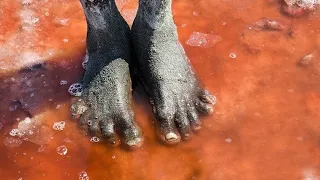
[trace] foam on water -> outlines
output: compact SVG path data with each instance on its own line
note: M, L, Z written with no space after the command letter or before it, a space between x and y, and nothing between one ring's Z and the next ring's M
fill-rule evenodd
M88 175L85 171L81 171L79 174L79 180L89 180L89 176Z
M65 80L61 80L60 83L60 85L65 85L69 83Z
M19 138L13 137L6 137L3 142L6 147L12 148L19 147L23 142L23 140Z
M211 47L217 43L223 40L222 39L220 36L212 34L207 34L199 32L193 32L190 36L188 40L185 42L190 46L194 46L206 48L210 48Z
M66 122L65 124L65 121L60 121L58 122L54 122L53 127L53 129L57 131L61 131L64 130Z

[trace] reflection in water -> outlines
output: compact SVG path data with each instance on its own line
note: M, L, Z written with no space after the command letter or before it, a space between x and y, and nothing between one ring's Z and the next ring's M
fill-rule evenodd
M83 71L81 63L85 54L85 42L86 26L79 2L66 0L36 1L29 0L19 1L1 0L0 5L0 25L0 97L2 102L0 108L0 179L80 179L177 179L267 179L319 179L320 174L319 149L320 127L320 51L320 11L316 10L299 18L288 17L282 14L280 4L275 0L248 0L236 1L192 0L188 1L176 0L173 5L174 18L178 28L180 40L201 80L219 99L213 116L203 118L204 126L201 132L193 136L191 140L170 148L160 143L154 132L153 117L146 96L140 87L134 92L136 117L144 133L145 141L141 148L133 152L120 148L111 147L96 137L83 136L79 131L75 122L69 119L69 106L70 96L67 88L78 79ZM119 9L128 22L132 22L137 6L134 0L118 0ZM18 129L14 136L9 135L12 129Z

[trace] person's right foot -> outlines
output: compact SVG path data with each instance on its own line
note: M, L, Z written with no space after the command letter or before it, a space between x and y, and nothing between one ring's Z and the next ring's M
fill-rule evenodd
M131 147L139 146L142 141L141 134L134 122L134 115L132 107L132 98L131 81L129 67L129 63L131 54L130 37L130 31L128 26L118 11L114 0L97 1L95 0L81 0L82 5L85 12L88 26L87 41L87 47L89 58L83 80L84 89L82 96L71 105L72 116L80 116L79 125L94 135L102 134L111 144L116 144L116 128L123 137L124 143Z

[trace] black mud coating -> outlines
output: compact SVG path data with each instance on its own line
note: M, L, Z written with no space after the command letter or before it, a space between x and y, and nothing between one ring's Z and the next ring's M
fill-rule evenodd
M80 114L79 124L83 129L88 130L89 134L96 136L104 136L110 144L117 144L116 128L119 132L118 136L122 137L122 142L130 147L139 146L142 140L140 131L134 122L134 115L132 105L132 95L131 80L129 68L130 56L131 52L130 31L128 26L118 11L115 2L111 2L106 4L111 11L101 11L98 13L92 13L90 8L84 7L88 24L87 42L89 59L83 79L83 93L81 97L73 102L71 109L73 118ZM101 16L106 19L104 27L108 29L103 29L98 26L92 26L98 24L102 18L96 16ZM81 0L82 5L89 1ZM98 1L95 5L99 6Z
M103 9L104 8L106 7L106 3L111 0L85 0L85 1L84 3L86 8L95 7L93 6L98 6L98 7Z
M191 129L198 131L201 127L201 123L198 117L198 113L205 114L209 114L213 112L213 106L215 103L215 97L211 95L208 91L203 89L196 77L182 47L179 43L176 27L173 21L171 9L171 0L158 0L162 2L151 3L153 1L140 0L139 8L131 30L134 49L137 59L134 63L138 70L139 76L150 97L153 108L159 127L162 139L171 143L179 142L180 139L177 133L178 131L183 139L188 139L191 134Z
M82 97L74 102L71 108L73 116L81 115L79 125L94 135L102 134L112 144L116 143L116 130L122 135L124 143L132 147L141 145L142 140L140 131L134 123L134 115L132 106L131 87L131 80L129 66L136 67L135 73L141 80L150 97L162 140L173 145L183 139L187 139L192 135L192 130L197 131L202 127L197 113L208 114L212 113L215 99L208 91L203 89L196 77L181 45L179 44L176 27L173 21L171 9L171 0L140 0L138 12L133 25L130 38L130 29L118 11L114 0L102 1L95 1L81 0L85 12L88 25L87 44L89 59L83 81L84 88ZM134 48L134 60L130 60L132 55L131 38ZM101 3L107 6L102 8Z

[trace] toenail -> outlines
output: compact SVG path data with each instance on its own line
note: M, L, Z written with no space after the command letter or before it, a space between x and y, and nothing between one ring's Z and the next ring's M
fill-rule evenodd
M208 114L212 114L214 112L213 107L212 107L208 109Z
M134 146L138 145L141 141L141 138L137 138L127 141L127 145L130 146Z
M166 140L171 141L176 141L178 138L178 136L174 133L171 132L169 133L165 136Z

